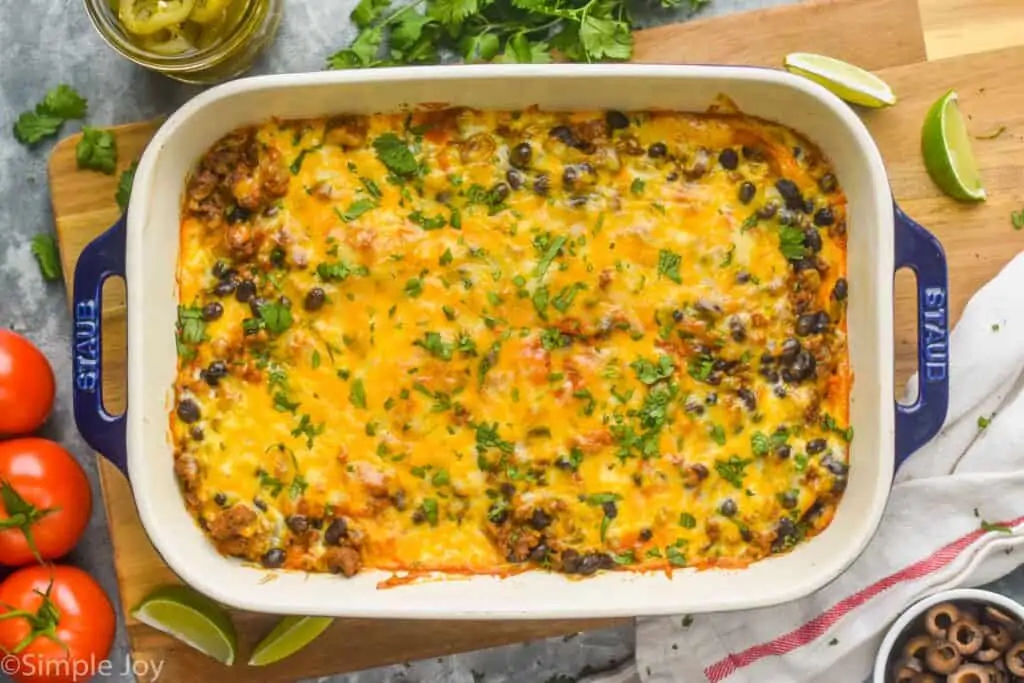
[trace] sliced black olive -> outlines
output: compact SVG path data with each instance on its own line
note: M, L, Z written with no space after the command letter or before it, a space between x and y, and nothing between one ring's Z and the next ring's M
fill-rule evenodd
M721 514L727 517L732 517L737 513L738 509L736 502L731 498L727 498L720 506L719 510Z
M324 289L320 287L314 287L307 292L303 304L305 310L312 312L321 309L326 301L326 293Z
M727 148L720 153L718 159L721 166L727 170L734 170L738 167L739 157L736 151L731 148Z
M253 505L261 511L266 512L268 508L266 503L262 500L258 498L253 498Z
M791 180L784 178L780 178L774 185L784 200L786 207L792 211L802 211L804 208L804 199L800 190L796 183Z
M286 524L291 531L296 534L301 534L308 530L309 526L309 520L305 515L297 514L295 515L291 515L286 518Z
M196 422L201 418L201 412L199 406L194 400L186 398L179 402L176 411L178 416L184 423L189 424Z
M203 379L211 386L217 386L221 379L228 375L228 366L224 361L218 360L211 363L203 372Z
M925 661L927 665L933 672L941 674L952 674L957 670L961 663L962 659L960 654L951 642L939 640L935 640L928 648L926 652ZM986 679L978 678L979 683Z
M680 178L679 173L675 171L671 171L671 172L667 174L666 179L667 182L675 182Z
M936 638L945 638L951 625L959 620L960 615L959 611L955 605L951 603L942 603L929 609L925 616L924 622L925 627L929 634Z
M843 301L847 299L848 295L848 281L844 278L838 278L834 286L831 297L837 301Z
M511 165L518 169L525 169L529 167L532 159L532 146L527 142L522 142L514 147L510 152L509 159Z
M501 204L508 198L510 191L509 185L503 182L499 182L492 187L489 194L491 201L495 204Z
M535 179L533 185L533 191L539 195L546 196L550 190L550 179L549 175L545 173L540 173Z
M705 401L706 405L713 406L717 404L718 400L718 396L716 392L711 392L706 396Z
M324 533L324 542L328 545L338 545L341 540L348 536L348 528L345 520L339 517L334 519L330 524Z
M740 202L745 205L750 203L754 198L756 194L756 187L752 182L744 181L740 186L738 192L738 197Z
M522 172L516 169L509 169L506 174L506 181L512 190L518 190L526 183L526 177Z
M815 205L812 199L805 199L803 206L803 212L808 215L814 213Z
M648 157L653 158L662 158L666 156L668 151L665 143L659 142L655 142L647 150Z
M551 524L552 520L551 516L543 510L538 508L533 511L530 521L530 526L539 531L545 529Z
M240 282L235 291L235 296L236 300L242 303L246 303L256 295L256 284L251 280L246 279Z
M826 173L818 182L819 189L826 194L832 194L837 188L837 182L835 176L830 173Z
M629 118L623 113L616 110L610 110L606 112L605 120L606 119L607 126L612 130L626 129L629 125Z
M283 550L279 548L272 548L262 555L261 559L261 563L263 567L272 569L281 567L283 565L285 558L285 554Z
M814 225L821 227L826 227L832 225L834 222L834 215L832 211L829 207L825 207L818 210L814 215Z
M212 302L205 305L202 310L202 316L203 320L209 322L219 319L223 314L224 310L222 304L218 302Z
M827 447L827 441L823 438L815 438L806 443L806 450L808 454L815 454L823 452Z
M738 284L745 284L751 281L751 276L749 272L745 271L738 271L735 279Z

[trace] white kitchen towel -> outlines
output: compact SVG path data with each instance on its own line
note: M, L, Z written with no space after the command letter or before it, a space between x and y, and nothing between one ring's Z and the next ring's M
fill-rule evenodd
M1000 578L1024 563L1024 362L1024 254L1020 254L971 299L951 336L951 399L947 421L939 435L911 457L899 471L879 531L859 558L838 579L804 599L774 607L731 613L638 619L635 662L593 683L859 683L869 676L878 646L888 626L904 609L921 598L947 588L977 586Z

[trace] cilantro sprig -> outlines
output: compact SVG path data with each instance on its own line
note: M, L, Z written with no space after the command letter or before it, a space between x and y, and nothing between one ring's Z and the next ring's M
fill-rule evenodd
M48 92L34 110L21 113L13 127L14 136L23 145L32 146L49 137L56 136L65 120L83 119L87 113L88 105L87 100L66 84L60 84Z
M349 46L329 56L326 63L330 69L357 68L440 62L442 53L455 53L470 62L549 63L554 50L573 61L627 60L633 51L632 20L633 3L623 0L417 0L391 11L391 0L360 0L350 15L361 31ZM689 6L694 11L711 0L660 0L663 7Z

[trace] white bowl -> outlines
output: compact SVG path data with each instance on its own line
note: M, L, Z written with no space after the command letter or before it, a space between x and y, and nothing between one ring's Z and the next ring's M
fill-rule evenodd
M991 605L999 608L1024 622L1024 605L1001 594L979 589L954 589L937 593L914 604L906 610L892 625L884 638L876 657L872 683L890 683L889 671L892 663L890 659L897 643L901 641L911 625L918 621L921 616L934 605L946 602L970 602L982 605Z

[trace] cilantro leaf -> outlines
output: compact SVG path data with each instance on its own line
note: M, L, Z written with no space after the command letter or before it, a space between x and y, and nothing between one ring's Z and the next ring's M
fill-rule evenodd
M378 159L394 174L401 177L411 177L419 171L419 165L415 157L404 141L393 133L385 133L376 138L372 143Z
M631 363L630 366L636 374L638 379L644 384L651 385L661 380L672 376L674 369L674 364L671 358L666 355L660 355L657 364L644 358L639 358Z
M117 149L116 140L112 132L85 126L82 131L82 136L76 147L76 157L78 168L96 170L111 176L115 171L117 159Z
M362 380L357 378L351 383L349 397L351 404L357 408L366 409L367 407L367 399L365 389Z
M561 236L552 240L542 255L537 264L536 269L536 277L543 278L553 261L558 255L559 252L567 241L567 237Z
M607 18L600 18L589 15L580 23L579 37L586 55L591 59L598 60L604 58L615 60L625 60L631 56L633 41L631 32L627 23Z
M745 473L745 467L751 463L751 460L741 459L737 455L732 455L726 460L715 460L715 470L720 476L735 487L740 489L744 488L743 480Z
M259 317L263 322L267 330L271 333L276 335L284 332L290 327L293 321L290 309L285 304L278 302L269 302L259 307Z
M678 284L682 283L680 272L681 256L669 250L662 249L659 251L658 266L659 277L665 277Z
M346 211L341 212L335 207L335 211L341 220L347 223L355 220L364 214L378 207L377 201L369 199L359 199L351 204Z
M447 27L458 28L464 20L480 11L481 7L481 0L432 0L429 6L428 14L439 21ZM488 4L487 0L483 0L482 5Z
M327 66L331 69L339 69L378 66L381 62L377 57L384 35L383 30L380 26L362 30L349 48L343 49L329 56L327 60Z
M39 234L31 239L31 251L37 260L43 277L46 281L54 281L60 279L61 273L61 266L56 242L53 236L49 234Z
M338 261L320 263L317 267L317 274L324 282L339 281L344 281L351 276L367 276L369 273L368 267L361 265L350 265L340 260Z
M442 335L437 332L425 332L423 338L412 343L415 346L421 347L433 356L442 360L448 361L452 359L453 351L453 344L444 341Z
M60 84L46 93L43 99L35 109L38 114L61 118L67 120L84 118L87 112L88 106L88 101L67 84Z
M557 310L562 313L566 313L568 309L571 305L578 291L586 290L587 286L581 282L576 282L562 289L556 297L551 301L551 305Z
M138 161L134 161L130 167L121 173L118 182L115 199L121 211L125 211L128 205L134 178L138 165Z
M350 17L359 28L363 29L371 25L382 13L386 9L390 6L390 0L361 0L350 14Z
M447 224L447 220L444 215L439 214L432 217L428 217L418 210L409 214L408 219L417 224L425 231L430 231L444 228Z
M807 250L804 244L804 234L800 229L790 226L781 226L779 234L780 241L779 248L784 257L792 261L796 261L804 258L807 254Z
M466 36L459 41L458 50L465 60L471 62L488 62L498 54L501 46L500 39L497 34L488 32L479 34Z
M47 115L41 115L34 112L23 112L13 126L14 137L21 143L28 146L36 144L46 138L56 135L65 119Z

